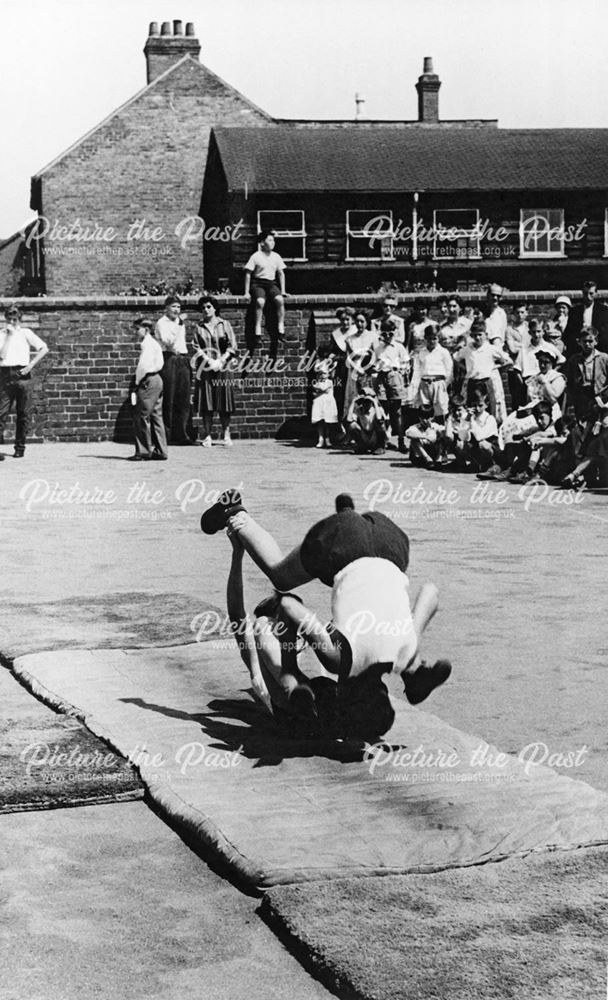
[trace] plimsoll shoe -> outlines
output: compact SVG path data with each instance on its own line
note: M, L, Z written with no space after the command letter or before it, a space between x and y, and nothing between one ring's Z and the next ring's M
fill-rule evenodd
M404 683L404 689L407 700L414 705L418 704L425 700L435 688L441 685L449 678L452 668L449 660L438 660L431 668L423 660L415 673L403 672L401 676Z
M281 592L275 591L274 593L261 600L255 608L253 613L256 618L261 617L276 618L278 612L281 599L285 597L291 597L303 605L302 599L296 594L289 592Z
M200 523L201 530L206 534L212 535L226 527L228 519L237 512L245 510L240 493L237 489L228 489L221 494L217 502L214 504L203 513Z

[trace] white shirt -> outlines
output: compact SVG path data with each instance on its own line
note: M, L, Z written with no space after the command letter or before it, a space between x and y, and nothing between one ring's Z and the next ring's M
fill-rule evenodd
M30 362L30 348L36 352L47 347L43 340L28 328L17 326L16 327L6 328L0 331L0 367L26 367Z
M540 342L533 346L530 341L527 346L522 347L515 362L515 366L520 370L524 379L526 379L538 374L540 370L536 353L541 347Z
M253 273L254 280L257 279L275 281L276 277L278 271L284 271L286 266L283 260L279 254L273 251L267 253L262 250L257 250L249 259L245 266L245 270Z
M470 431L473 438L478 442L498 436L498 428L496 420L493 415L486 411L479 415L473 413L470 419Z
M522 348L529 347L530 341L528 330L528 324L525 320L523 323L517 326L512 326L508 327L505 336L507 348L512 355L516 356Z
M421 379L439 376L445 377L447 381L451 380L453 372L453 363L451 353L445 348L438 344L431 352L425 347L419 352L416 358L416 365Z
M486 330L488 341L491 342L498 339L502 345L504 343L508 322L506 312L501 306L497 306L486 318Z
M389 318L395 325L394 342L403 344L405 341L405 329L404 320L400 317L393 314ZM372 330L379 334L381 331L382 318L375 318L371 324Z
M403 371L408 367L409 359L409 355L403 344L393 342L388 344L381 340L375 345L374 352L374 362L379 371L383 371L396 370Z
M391 562L385 559L365 557L356 560L345 567L334 578L331 603L333 624L348 640L352 653L351 677L360 675L368 666L377 663L398 663L403 668L416 653L417 641L410 606L408 577Z
M162 350L158 342L148 333L144 337L141 343L140 355L136 369L135 376L136 385L138 385L145 376L152 373L160 372L164 363Z
M167 351L186 356L187 352L185 325L177 320L171 320L168 316L164 315L157 322L155 328L155 336L163 351Z
M497 363L505 363L511 360L498 348L485 341L479 347L467 346L461 349L455 356L456 360L464 361L466 366L466 380L479 380L491 378Z
M592 326L592 319L593 303L583 310L583 327L587 327Z

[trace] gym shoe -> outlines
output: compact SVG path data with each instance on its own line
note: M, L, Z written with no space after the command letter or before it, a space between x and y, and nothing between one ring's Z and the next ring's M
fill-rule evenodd
M480 480L492 480L496 478L503 471L499 465L495 464L484 471L477 474L477 478Z
M297 595L290 592L280 592L276 591L272 594L262 599L254 609L253 613L255 617L261 617L276 618L279 608L280 603L283 597L291 597L303 604L302 599Z
M203 447L207 448L212 447L212 439L210 435L206 435L203 439L201 443L202 447Z
M233 443L231 438L230 429L225 429L223 437L224 445L230 447Z
M526 484L530 481L531 477L530 473L524 470L520 472L510 476L508 481L513 484L521 485Z
M410 704L416 705L425 700L434 689L445 682L451 674L451 663L447 660L438 660L432 667L428 667L424 660L414 674L405 672L401 674L404 685L405 695Z
M201 517L200 526L203 532L210 535L214 534L226 527L228 519L234 514L245 509L242 504L241 496L238 490L234 489L228 489L222 493L217 502L205 511Z

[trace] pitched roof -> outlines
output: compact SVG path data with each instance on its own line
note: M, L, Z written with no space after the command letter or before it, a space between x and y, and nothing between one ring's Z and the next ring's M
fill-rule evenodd
M195 66L209 76L213 78L236 97L271 122L273 120L270 115L208 68L190 55L186 54L181 58L171 65L161 74L117 108L60 154L33 175L31 181L36 181L65 157L130 106L163 82L179 68L189 65Z
M608 188L608 129L563 129L523 130L413 126L398 128L365 126L300 128L279 125L269 128L218 128L214 131L229 189L265 192L314 191L400 192L405 191L601 189Z

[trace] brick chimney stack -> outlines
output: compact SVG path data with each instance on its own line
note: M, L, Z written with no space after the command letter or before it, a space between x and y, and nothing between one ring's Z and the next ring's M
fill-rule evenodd
M147 83L149 84L187 54L198 60L200 53L200 43L196 37L193 23L187 22L184 35L182 20L175 20L171 22L163 22L160 31L157 22L150 22L149 35L144 48L147 70Z
M434 73L432 57L427 56L424 58L423 73L419 78L416 87L418 94L418 122L426 124L437 124L439 120L438 94L441 84L438 76Z

